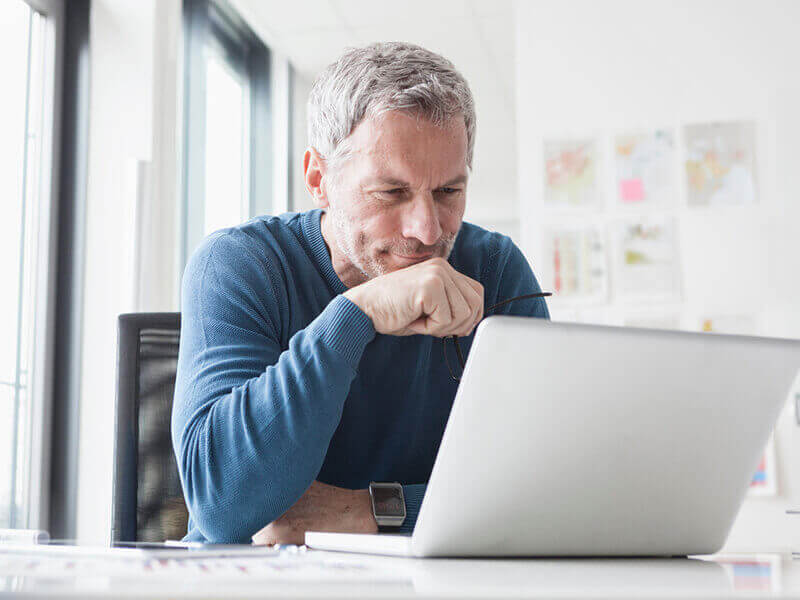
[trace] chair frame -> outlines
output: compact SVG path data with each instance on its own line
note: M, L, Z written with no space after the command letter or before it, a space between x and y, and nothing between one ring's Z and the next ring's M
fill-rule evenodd
M118 335L115 432L114 443L114 472L113 476L111 542L137 541L137 513L139 410L138 396L140 340L141 330L160 329L180 331L181 313L128 313L118 316Z

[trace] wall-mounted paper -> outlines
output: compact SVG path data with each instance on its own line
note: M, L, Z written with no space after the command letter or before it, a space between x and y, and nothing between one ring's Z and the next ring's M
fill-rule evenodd
M616 166L617 190L618 201L624 205L666 205L674 200L676 185L674 135L671 131L657 130L651 133L620 135L615 138L614 149Z
M555 301L566 300L577 300L583 302L605 302L608 297L608 277L606 249L601 230L596 227L563 229L551 228L545 232L547 259L552 270L552 286Z
M771 436L754 475L751 481L748 492L750 495L763 496L774 496L777 492L776 469L776 455L774 437Z
M686 151L687 198L689 206L716 206L749 204L756 201L755 123L751 122L730 122L689 125L684 128Z
M781 554L775 554L737 555L715 557L714 562L723 566L729 576L734 591L746 593L752 595L757 592L763 592L774 594L781 591Z
M754 316L750 315L718 315L714 316L704 316L700 318L699 329L704 332L711 332L744 335L752 335L756 334L756 320Z
M597 181L598 163L597 143L592 140L551 140L544 143L545 188L544 193L545 204L550 207L570 208L595 207L599 202L599 194Z
M670 218L640 220L618 224L616 230L616 261L618 285L616 289L622 298L650 298L677 299L681 292L678 253L674 219Z

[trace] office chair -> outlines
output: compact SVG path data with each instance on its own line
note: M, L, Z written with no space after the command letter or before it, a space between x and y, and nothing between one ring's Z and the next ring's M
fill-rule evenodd
M180 539L186 534L188 516L170 437L170 425L177 364L180 328L180 313L133 313L119 315L116 405L115 460L113 492L112 541L163 541L167 539Z

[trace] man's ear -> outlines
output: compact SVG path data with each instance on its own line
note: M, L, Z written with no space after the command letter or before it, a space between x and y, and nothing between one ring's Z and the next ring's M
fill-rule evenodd
M305 185L316 205L320 208L327 208L329 204L325 187L324 182L326 171L326 165L325 161L315 148L310 146L306 149L303 160Z

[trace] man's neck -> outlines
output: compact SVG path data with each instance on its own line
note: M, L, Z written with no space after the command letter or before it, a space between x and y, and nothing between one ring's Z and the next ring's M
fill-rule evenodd
M333 230L333 225L326 212L321 213L320 227L322 236L331 259L332 265L336 274L343 283L349 288L359 285L367 280L363 273L344 256L335 240L335 234Z

